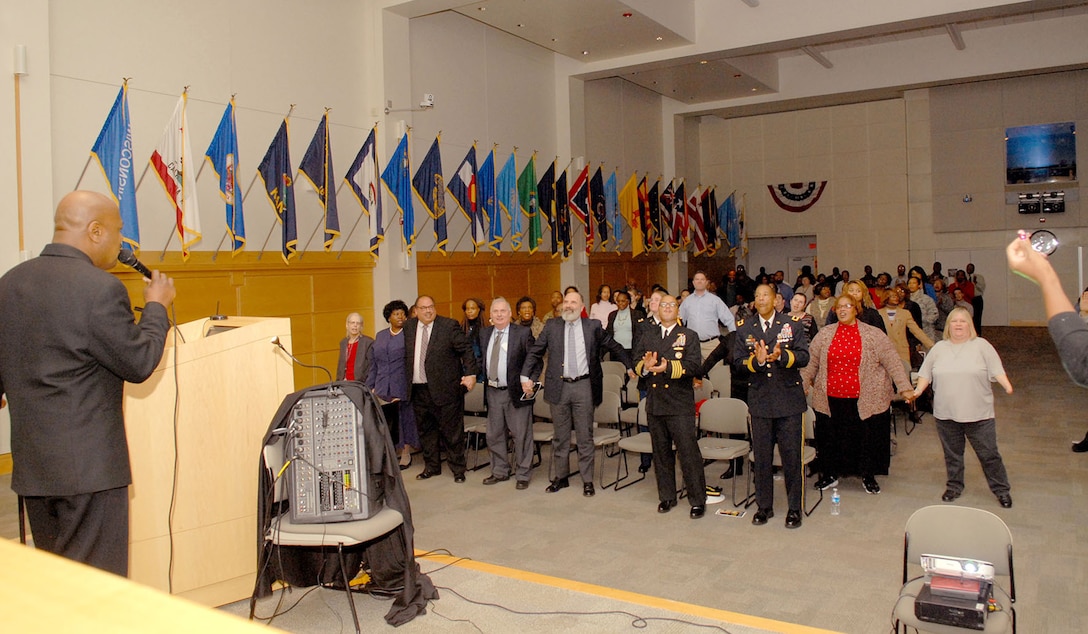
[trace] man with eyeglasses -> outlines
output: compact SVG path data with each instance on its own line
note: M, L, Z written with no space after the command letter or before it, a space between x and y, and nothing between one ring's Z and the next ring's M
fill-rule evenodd
M437 315L434 298L422 294L415 302L415 316L404 324L406 361L405 365L411 387L410 398L416 418L424 457L424 470L415 477L420 481L442 474L440 451L443 447L456 483L464 483L466 466L463 413L464 407L464 394L475 386L478 369L471 342L452 318Z
M708 291L708 279L704 271L697 271L692 278L694 292L682 301L679 312L679 316L684 325L698 333L702 357L707 357L717 345L721 332L718 324L724 325L728 331L736 331L735 319L732 313L719 296Z
M678 305L676 298L666 295L659 302L660 326L654 330L646 329L640 339L634 356L639 359L634 372L643 377L647 387L646 404L647 422L651 436L659 501L658 513L667 513L677 505L675 462L678 455L690 506L689 516L693 519L704 517L707 494L702 456L697 441L693 381L699 370L702 360L697 333L677 323Z

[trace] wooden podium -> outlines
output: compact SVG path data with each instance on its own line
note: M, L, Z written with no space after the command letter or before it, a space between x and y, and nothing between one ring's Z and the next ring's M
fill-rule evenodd
M203 319L183 324L168 334L165 352L159 365L146 383L125 385L125 413L133 480L130 490L130 578L158 589L172 593L206 605L217 606L250 597L256 573L258 464L263 436L284 396L294 391L292 361L270 341L275 336L290 351L291 345L289 318L231 317L221 320Z

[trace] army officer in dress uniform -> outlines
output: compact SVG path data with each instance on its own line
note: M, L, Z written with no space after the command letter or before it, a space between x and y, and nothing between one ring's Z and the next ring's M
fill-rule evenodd
M658 308L660 326L656 328L646 327L641 333L635 355L639 360L634 371L643 377L648 390L646 398L646 414L651 437L659 499L658 513L666 513L677 504L675 469L675 459L678 454L690 506L691 519L703 518L706 501L706 488L702 457L697 442L693 381L702 364L699 336L696 332L677 323L678 303L674 297L667 295L661 298Z
M754 293L754 303L757 314L738 323L734 345L733 368L750 372L748 401L752 422L752 437L757 510L753 518L753 525L764 525L773 515L773 452L776 442L780 453L789 503L785 526L790 529L800 527L802 519L804 480L801 461L803 439L802 417L807 405L799 369L809 362L808 340L799 319L774 310L776 291L771 285L760 285Z

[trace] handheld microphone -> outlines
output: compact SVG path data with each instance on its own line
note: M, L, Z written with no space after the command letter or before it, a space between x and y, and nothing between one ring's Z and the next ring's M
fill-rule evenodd
M330 384L334 380L331 373L328 369L321 366L305 364L288 351L283 345L278 336L274 336L268 342L281 350L293 361L303 367L311 369L320 369L328 375Z
M118 256L118 261L132 268L148 279L152 279L152 272L148 267L138 260L131 250L125 249L122 248Z

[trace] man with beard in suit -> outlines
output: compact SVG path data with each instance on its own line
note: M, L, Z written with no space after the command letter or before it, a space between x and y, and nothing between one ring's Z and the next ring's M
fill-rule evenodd
M555 466L555 478L545 490L551 494L568 487L570 440L572 426L576 434L580 471L583 482L583 493L587 498L595 494L593 482L595 451L593 440L593 411L603 400L603 372L600 361L604 350L611 352L614 360L620 360L628 369L632 368L630 354L604 331L599 322L583 317L584 299L579 291L570 288L564 297L561 318L549 320L529 351L522 370L522 388L527 395L532 394L535 382L541 374L543 355L549 353L542 396L550 404L555 430L553 445L553 458Z

